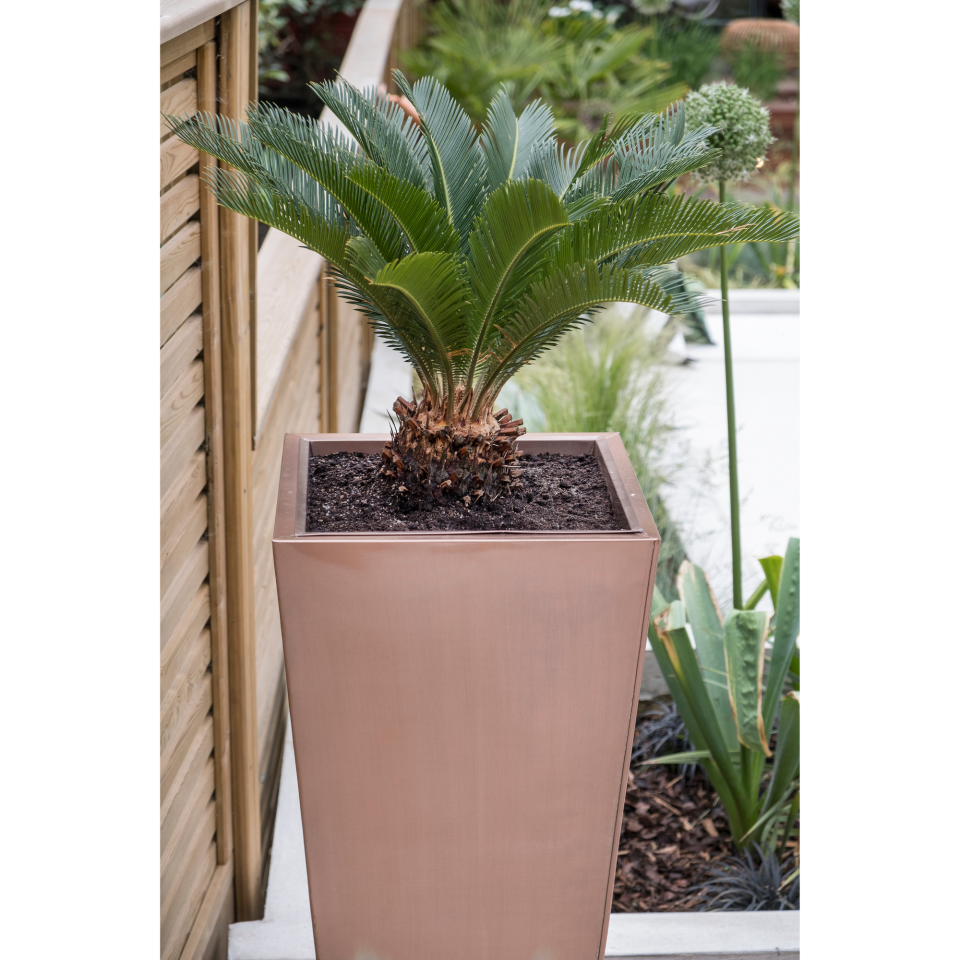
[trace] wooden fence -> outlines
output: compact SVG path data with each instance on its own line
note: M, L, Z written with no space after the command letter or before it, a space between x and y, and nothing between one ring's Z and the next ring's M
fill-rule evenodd
M161 612L161 825L161 955L164 960L225 959L228 923L261 916L276 803L286 715L286 696L271 543L283 435L287 432L351 431L359 428L373 337L357 312L337 296L319 258L279 231L270 230L258 252L256 224L215 205L201 178L206 165L217 162L172 138L161 122L160 276ZM176 116L204 110L241 119L247 102L256 97L257 0L161 0L160 109ZM399 51L415 41L417 24L413 0L367 0L342 66L343 75L358 86L388 81Z

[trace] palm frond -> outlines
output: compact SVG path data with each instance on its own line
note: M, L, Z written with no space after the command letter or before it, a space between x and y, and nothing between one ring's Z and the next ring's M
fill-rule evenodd
M361 91L341 78L335 82L311 83L310 87L351 134L371 161L399 178L407 180L429 191L431 187L429 158L426 144L412 118L407 117L401 108L378 90L371 88Z
M600 265L589 261L580 267L569 266L532 286L523 306L508 322L498 325L499 340L490 349L476 397L475 410L494 400L502 387L520 368L557 343L564 333L589 319L589 313L609 302L631 302L667 313L672 312L672 301L655 280L643 276L641 272Z
M540 250L544 242L570 223L563 205L549 185L540 180L509 180L490 195L469 237L468 273L474 293L474 310L479 322L472 358L467 371L467 390L471 387L476 366L483 351L495 317L512 310L529 285L542 271L544 262Z
M460 240L439 204L421 188L409 181L399 179L382 168L370 165L353 169L347 176L373 199L387 210L400 228L411 252L445 251L452 253L459 249Z
M446 253L412 254L381 269L372 284L376 288L394 290L398 295L395 305L404 307L395 313L398 328L418 332L425 349L429 344L443 369L444 385L448 398L456 396L455 370L462 370L468 357L470 344L469 325L465 321L470 310L470 289L460 264L454 256Z
M447 213L455 230L464 239L483 201L486 173L486 162L469 118L444 87L431 77L421 79L411 88L401 73L395 70L396 80L419 114L421 131L430 154L434 196Z
M515 114L506 90L502 88L490 105L480 142L487 160L487 188L491 191L510 179L521 179L526 175L532 159L555 140L553 115L548 106L538 101L527 106L519 118Z

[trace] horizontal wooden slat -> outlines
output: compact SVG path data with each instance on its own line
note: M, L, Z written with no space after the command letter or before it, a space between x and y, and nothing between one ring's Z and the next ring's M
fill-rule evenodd
M200 181L198 175L192 174L183 178L161 196L160 207L160 243L164 242L195 214L200 210Z
M163 115L178 117L185 116L191 116L196 113L198 107L197 92L197 82L195 78L185 78L162 92L160 99L160 136L162 141L172 134Z
M161 500L160 523L161 556L165 555L169 542L179 531L185 522L194 501L206 484L206 465L204 451L198 451L188 462L187 466Z
M205 681L194 692L194 698L183 712L175 734L170 740L165 751L161 755L161 807L165 806L169 791L182 777L184 764L190 753L198 732L205 721L212 705L212 685L209 672Z
M206 531L208 506L206 496L202 494L197 497L184 525L178 533L169 542L166 552L161 551L161 566L160 571L161 593L162 595L173 581L195 546Z
M227 932L225 928L233 921L233 875L234 867L231 859L227 863L218 865L203 900L202 904L182 953L180 960L208 960L208 949L216 949L216 944L212 942L214 937L224 937L223 948L225 953ZM210 959L219 955L210 953Z
M258 437L263 427L275 394L282 389L280 379L286 366L304 316L318 300L317 282L323 262L319 255L305 248L295 239L273 228L268 233L258 255L257 268L257 419L256 430Z
M160 837L161 863L161 875L168 870L168 866L171 860L176 858L176 846L184 836L190 834L193 823L204 810L215 789L215 770L212 750L205 754L198 752L190 758L188 771L182 782L178 787L177 793L161 826Z
M199 157L198 150L175 137L171 137L162 144L160 150L161 171L160 176L160 189L162 190L179 176L198 163Z
M204 380L203 361L194 359L170 389L160 400L160 444L162 449L167 443L191 410L203 398Z
M161 903L168 899L177 882L182 865L198 829L206 829L204 824L208 807L215 788L213 773L212 757L210 757L209 778L203 777L194 781L191 786L184 811L184 815L180 817L172 834L161 855Z
M173 633L181 616L185 612L199 587L208 574L208 541L201 541L194 548L180 572L161 599L161 644L165 643Z
M195 57L196 48L215 38L215 24L212 17L204 22L161 44L160 51L161 68L173 63L192 51Z
M160 825L162 831L170 817L175 819L181 809L185 783L195 772L197 764L203 765L214 750L214 732L212 715L203 717L191 727L190 738L186 750L182 752L178 765L171 769L162 769L161 774L161 784L163 795L160 813Z
M206 627L210 618L209 585L204 583L191 600L183 614L174 632L161 650L161 678L160 697L164 697L181 670L184 662L193 646L199 640L199 636Z
M197 67L197 57L196 50L191 50L190 52L172 62L166 66L161 67L160 78L161 86L175 79L187 71Z
M193 264L200 258L200 223L194 219L186 224L160 248L160 291L161 295Z
M165 495L173 483L185 468L192 457L203 444L205 437L205 414L202 406L197 406L191 410L184 421L161 452L161 498Z
M161 348L160 357L160 393L161 397L169 390L201 351L203 347L202 315L197 314L191 316Z
M215 835L216 823L215 804L211 802L204 814L205 819L189 849L179 872L179 881L175 884L169 900L161 905L161 960L175 960L179 955L199 910L201 902L213 876L216 866L216 846L212 839ZM212 815L209 808L214 808Z
M190 267L162 297L160 303L160 344L163 345L202 303L202 279L200 267Z

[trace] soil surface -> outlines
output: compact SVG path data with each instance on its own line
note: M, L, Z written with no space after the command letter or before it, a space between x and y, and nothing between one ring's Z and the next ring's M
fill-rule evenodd
M709 879L707 870L734 852L726 816L717 795L699 766L691 779L682 779L674 768L656 765L641 766L638 762L631 767L624 809L612 908L613 912L674 912L697 910L705 900L694 889Z
M310 458L307 497L306 532L521 530L613 530L623 528L614 511L599 463L592 455L542 454L522 456L519 464L524 469L522 490L489 502L485 496L467 505L463 500L436 499L430 494L401 493L396 482L378 474L382 461L379 454L340 453Z

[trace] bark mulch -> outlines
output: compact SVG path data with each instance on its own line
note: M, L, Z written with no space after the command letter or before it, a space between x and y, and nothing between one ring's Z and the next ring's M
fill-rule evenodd
M613 912L672 912L696 910L705 900L694 889L708 879L707 870L718 861L734 853L726 816L715 792L699 766L691 779L685 780L669 767L636 765L630 770L624 810L612 908Z

